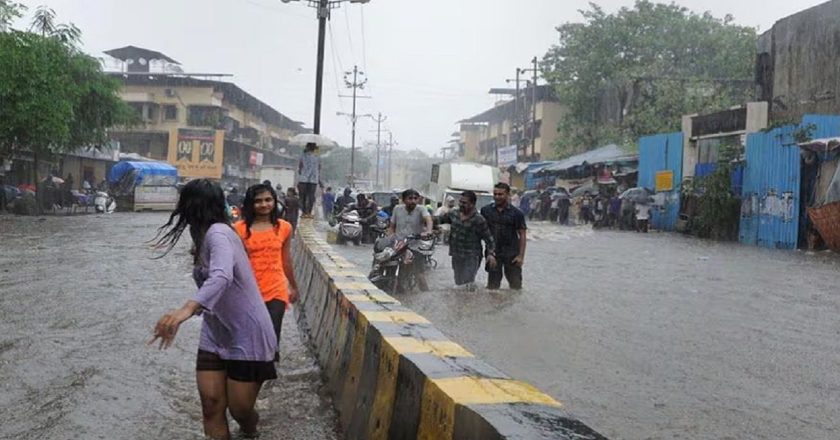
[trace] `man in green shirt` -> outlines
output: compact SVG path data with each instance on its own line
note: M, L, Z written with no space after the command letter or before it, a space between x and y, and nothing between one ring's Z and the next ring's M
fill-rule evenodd
M494 268L496 264L494 252L495 245L486 220L475 209L477 197L473 191L466 191L461 194L458 207L436 218L442 224L451 224L451 229L449 246L456 286L465 286L470 290L475 290L475 278L482 261L482 255L486 256L488 264ZM485 246L482 250L482 240Z

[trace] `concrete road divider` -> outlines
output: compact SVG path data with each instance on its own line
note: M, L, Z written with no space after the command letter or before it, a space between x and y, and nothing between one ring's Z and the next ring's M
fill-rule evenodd
M561 403L526 383L513 379L479 359L458 344L448 339L426 319L401 305L399 301L376 288L361 269L337 254L315 230L311 220L303 220L300 225L294 247L294 268L301 289L299 323L309 338L321 366L327 389L333 398L347 440L414 439L443 440L549 439L600 440L606 439L566 412Z

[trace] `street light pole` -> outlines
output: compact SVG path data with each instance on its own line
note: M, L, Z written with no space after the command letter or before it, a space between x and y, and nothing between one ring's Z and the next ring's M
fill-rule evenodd
M314 134L320 134L322 97L324 61L325 55L325 45L326 27L330 12L330 4L329 0L318 0L317 15L319 22L318 43L315 100L313 130Z
M316 79L315 102L313 129L313 134L320 134L321 128L321 114L322 100L323 78L325 51L325 44L327 21L330 17L330 10L335 7L338 7L340 3L347 1L360 4L368 3L371 0L306 0L309 6L317 9L317 17L319 21L317 61L316 66ZM280 0L284 3L296 2L301 0Z
M378 187L380 183L380 162L381 140L381 124L387 120L387 116L383 116L381 112L379 112L378 117L372 118L377 124L377 149L375 177L376 181L376 186Z
M355 172L355 154L356 126L359 115L356 114L357 104L357 98L370 98L368 97L360 97L356 94L358 89L364 89L364 85L367 83L367 79L360 81L359 76L365 73L358 70L358 66L354 66L353 72L345 72L345 82L347 87L353 89L352 99L353 99L351 119L352 126L351 139L351 158L349 182L351 186L354 184ZM353 81L351 82L346 78L352 73L353 77ZM372 117L372 115L366 114L360 116L365 116ZM336 113L340 115L344 113L338 112Z
M531 154L532 160L536 161L535 149L536 141L536 131L537 109L537 90L538 68L538 58L535 56L532 61L533 63L533 95L532 93L533 105L532 121L531 140L532 143L531 148Z

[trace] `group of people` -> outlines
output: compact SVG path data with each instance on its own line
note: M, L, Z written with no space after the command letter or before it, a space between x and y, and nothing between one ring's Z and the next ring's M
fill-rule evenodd
M500 182L494 189L494 202L480 210L476 210L477 196L474 191L464 191L460 196L457 207L453 203L447 203L446 210L439 210L433 215L426 207L419 204L421 197L417 190L410 189L402 192L402 203L392 207L388 234L403 238L413 235L431 235L435 224L448 225L450 230L449 251L456 285L471 290L476 290L475 280L482 261L486 259L485 268L488 273L487 288L491 290L499 289L503 278L507 279L510 289L522 289L522 276L527 238L527 229L525 215L510 203L511 190L509 185ZM428 290L428 284L424 276L425 264L416 258L413 269L420 291Z
M189 181L183 188L176 207L166 224L160 228L154 243L166 254L176 245L184 232L188 231L193 243L193 276L199 290L183 306L164 315L155 326L150 344L160 341L160 348L168 348L172 343L182 323L193 316L202 315L203 320L196 359L196 378L202 409L204 431L207 438L218 439L231 438L226 412L237 422L244 438L256 438L259 417L255 407L256 398L264 382L277 378L274 362L278 360L278 345L285 310L298 299L298 288L292 267L291 246L293 226L282 217L280 197L270 184L260 184L249 187L242 200L242 220L232 225L227 214L225 197L220 185L206 179Z
M597 227L625 230L634 230L640 232L648 232L651 209L651 205L647 203L640 203L633 200L623 199L619 197L620 192L616 191L608 194L599 192L595 194L585 192L582 196L572 197L564 193L541 190L532 194L514 195L514 201L527 217L532 220L549 221L563 225L584 225L591 224Z

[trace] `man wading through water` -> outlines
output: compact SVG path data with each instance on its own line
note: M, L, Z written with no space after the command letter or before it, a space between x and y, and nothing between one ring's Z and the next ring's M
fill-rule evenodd
M471 291L475 290L475 277L480 266L483 253L487 259L488 267L495 268L497 264L494 255L495 245L486 220L475 209L477 197L473 191L466 191L461 194L458 208L451 210L436 218L440 223L451 225L449 253L452 259L455 282L456 286L464 286ZM482 241L484 241L486 248L482 251Z
M510 186L504 183L500 183L494 186L494 203L481 209L481 213L488 223L494 239L496 262L495 267L487 266L488 276L487 288L493 290L499 289L503 275L507 280L511 289L518 290L522 288L522 270L527 242L526 235L527 228L524 214L518 209L509 204Z
M388 231L389 236L395 235L401 239L413 235L429 235L432 233L433 223L431 216L428 210L422 206L418 206L418 202L420 198L419 194L416 190L408 189L402 193L403 204L394 207ZM415 276L419 289L424 292L429 290L425 275L425 261L421 256L415 255L412 269Z

